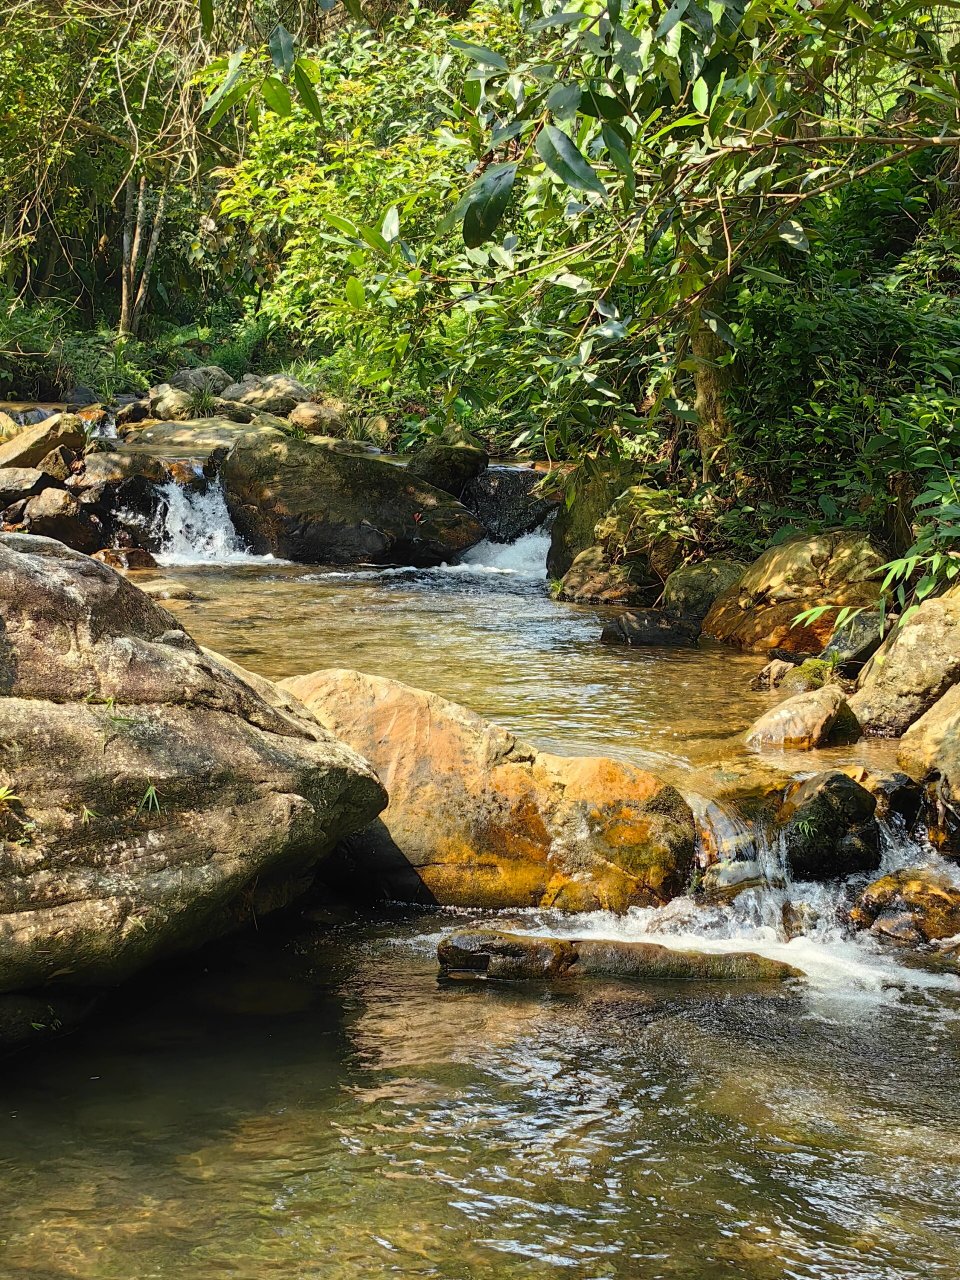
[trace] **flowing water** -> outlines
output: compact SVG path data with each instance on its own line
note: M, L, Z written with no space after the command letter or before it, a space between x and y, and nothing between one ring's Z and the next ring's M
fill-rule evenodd
M125 991L101 1021L33 1060L7 1063L0 1146L0 1276L14 1280L377 1280L404 1276L448 1280L782 1280L956 1280L960 1270L960 980L948 970L906 960L840 928L836 909L849 887L790 884L779 853L716 804L710 787L748 759L738 735L771 699L748 688L761 660L720 650L636 651L600 648L601 613L553 603L544 584L545 536L477 548L463 565L431 570L321 571L247 555L215 490L168 504L163 571L198 597L169 603L199 640L269 677L349 665L440 691L553 750L615 754L669 774L726 841L750 846L768 879L726 908L699 908L689 900L624 916L333 908L235 943ZM669 945L764 950L801 968L806 980L780 989L606 981L514 984L438 980L435 945L446 929L476 922L532 933L656 939ZM890 749L880 746L764 760L771 767L809 771L852 758L888 765ZM892 828L885 833L886 867L930 856ZM800 937L785 925L785 905L804 922Z

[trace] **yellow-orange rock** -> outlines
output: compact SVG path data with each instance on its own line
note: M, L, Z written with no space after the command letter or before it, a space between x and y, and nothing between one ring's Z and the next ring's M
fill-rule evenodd
M703 634L743 649L761 651L777 648L796 653L819 653L833 636L839 607L874 607L879 597L879 571L885 559L862 534L836 531L815 535L800 534L766 550L745 573L740 583L717 598L704 621ZM828 605L828 611L807 624L796 625L793 620L805 610Z
M606 758L564 757L543 753L472 712L431 693L394 681L345 670L328 670L279 682L281 687L303 701L322 724L372 763L387 790L390 804L379 821L349 842L354 869L376 881L379 891L393 897L461 906L514 907L550 906L570 910L612 909L664 903L683 889L692 867L695 837L692 812L674 788L642 769Z

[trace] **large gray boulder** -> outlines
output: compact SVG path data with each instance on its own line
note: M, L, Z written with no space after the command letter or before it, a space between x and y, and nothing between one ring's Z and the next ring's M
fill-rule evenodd
M261 376L247 374L239 381L224 388L221 393L224 400L236 401L256 411L286 416L299 404L310 399L312 393L309 388L290 376L280 373Z
M0 786L7 789L0 806L0 993L53 984L86 987L115 983L159 957L200 945L251 917L287 903L311 883L318 864L343 835L367 824L385 804L386 796L367 763L324 731L295 700L198 648L170 615L112 570L49 539L0 535Z
M168 381L170 386L175 389L188 392L202 391L218 395L234 382L230 375L221 367L212 365L193 368L182 368L171 375Z
M428 566L455 560L484 537L485 531L475 516L450 496L409 475L404 467L381 457L354 450L343 442L319 439L299 440L273 432L240 436L223 463L221 475L234 524L253 549L308 563L392 563Z
M893 629L862 671L856 693L850 698L850 706L866 733L877 736L900 736L960 680L960 589L953 588L942 596L925 601L904 624Z
M714 602L720 595L739 584L747 568L744 564L720 558L709 558L697 563L684 565L670 573L665 582L662 605L664 609L702 623Z

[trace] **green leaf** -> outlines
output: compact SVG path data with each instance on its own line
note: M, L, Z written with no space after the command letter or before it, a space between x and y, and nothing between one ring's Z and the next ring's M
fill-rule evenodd
M492 67L502 71L508 71L508 65L502 56L485 47L468 43L455 38L450 38L450 44L459 51L480 64Z
M267 76L262 85L262 94L269 109L281 116L290 116L292 112L292 105L290 93L286 85L275 76Z
M274 66L279 72L289 75L295 64L295 44L293 35L284 27L282 23L278 23L274 28L269 38L269 49Z
M501 220L509 202L517 170L517 163L490 167L470 190L463 217L463 239L468 248L477 248L490 238Z
M542 17L530 24L527 30L531 32L537 32L555 26L567 26L589 21L589 15L582 11L565 11Z
M372 248L388 259L391 255L391 248L379 230L370 226L359 224L358 229L361 238Z
M243 58L246 51L242 48L230 55L227 67L227 75L219 87L210 94L202 105L201 112L206 113L214 110L226 95L234 88L243 73Z
M744 274L751 277L764 282L792 286L794 282L785 277L774 272L760 267L745 265L742 269Z
M359 310L363 309L366 303L366 296L364 288L361 282L354 275L348 278L345 289L345 295L348 302L354 310Z
M319 214L328 222L338 230L349 237L355 239L359 239L359 232L356 226L351 222L346 219L322 209Z
M666 12L656 31L655 39L659 41L668 35L679 22L689 6L690 0L677 0Z
M540 157L550 170L554 173L568 186L576 190L591 191L606 198L608 192L590 164L567 135L554 125L546 124L537 136L535 146Z
M803 252L809 252L810 247L808 238L801 224L795 220L790 219L784 222L779 229L779 237L793 247Z
M317 121L322 123L322 110L312 83L304 69L298 61L294 66L293 73L293 78L300 102Z
M400 229L399 212L397 206L391 206L384 216L381 226L381 234L386 242L394 242L399 236Z
M199 0L199 4L202 32L205 37L210 37L213 28L214 16L213 0Z
M709 104L709 90L707 85L703 78L698 78L693 86L692 93L692 98L693 104L698 111L707 115Z

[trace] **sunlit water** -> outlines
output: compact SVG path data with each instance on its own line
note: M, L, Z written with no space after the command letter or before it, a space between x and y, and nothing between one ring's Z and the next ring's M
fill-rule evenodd
M9 1062L0 1132L0 1276L14 1280L371 1280L403 1276L455 1280L782 1280L905 1280L960 1276L960 983L953 973L848 936L837 919L843 888L790 884L769 848L770 886L741 895L732 908L702 908L683 898L663 910L567 917L546 913L339 909L248 938L124 992L96 1024L35 1059ZM169 604L200 641L271 677L347 665L440 691L553 750L614 754L655 768L700 794L706 765L747 758L739 734L771 701L748 686L762 660L711 648L680 652L602 649L601 613L553 603L545 587L543 536L509 547L479 547L464 565L432 570L323 571L250 558L210 515L194 539L185 512L161 569L200 597ZM807 975L779 989L591 981L517 985L438 980L434 946L444 930L476 922L519 931L756 950L785 959ZM770 760L808 771L858 756L856 750ZM919 853L900 832L888 833L884 865L897 866ZM807 933L790 940L782 922L785 902L805 905ZM885 764L891 752L881 747L858 754Z

